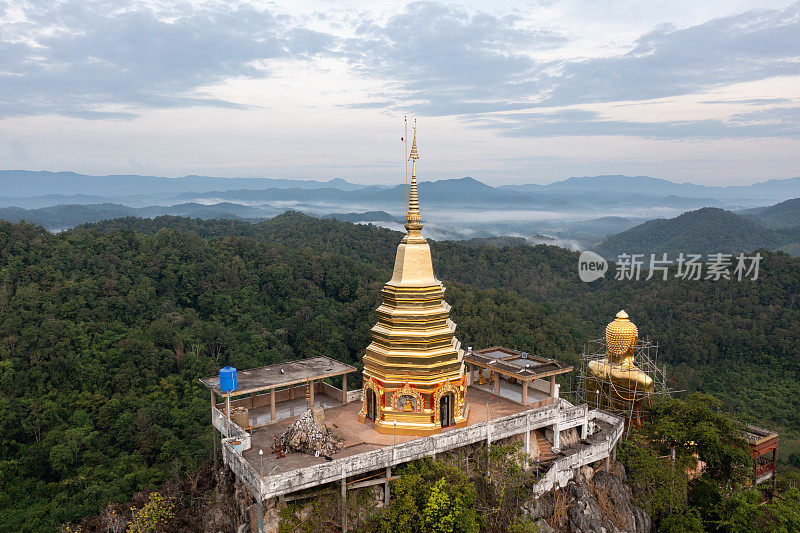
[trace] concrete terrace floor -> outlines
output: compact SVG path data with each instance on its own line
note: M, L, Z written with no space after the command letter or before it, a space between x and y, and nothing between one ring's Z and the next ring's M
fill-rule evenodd
M344 448L333 457L337 459L413 440L420 437L400 435L385 435L373 430L371 424L358 423L357 416L362 406L361 401L356 401L327 408L319 402L321 395L315 396L316 404L324 408L326 426L338 437L344 440ZM326 462L324 457L317 458L303 453L289 453L283 458L279 458L271 451L275 437L279 435L305 411L305 399L299 399L302 403L299 408L295 407L297 415L290 418L279 419L275 422L253 430L250 449L243 452L243 456L262 477L286 472ZM466 397L469 407L467 426L481 424L487 421L522 412L530 408L493 394L477 387L469 386L466 392ZM529 402L540 398L531 396ZM263 456L259 456L259 449L264 451ZM446 427L443 432L455 429Z

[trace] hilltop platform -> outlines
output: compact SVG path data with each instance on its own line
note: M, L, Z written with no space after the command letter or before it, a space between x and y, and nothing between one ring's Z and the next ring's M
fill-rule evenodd
M547 449L543 473L534 489L535 494L565 485L582 465L610 458L623 430L623 419L604 412L590 409L586 404L576 406L558 397L558 387L539 378L541 374L525 369L522 376L517 372L495 372L491 383L468 385L465 394L469 407L466 426L442 428L441 433L423 437L376 432L371 425L357 421L362 407L361 390L347 391L338 389L321 380L333 371L345 376L352 367L331 365L326 358L314 363L320 372L286 371L287 365L273 365L250 373L248 380L238 382L245 387L223 395L223 403L217 403L218 377L201 380L211 389L212 426L221 433L223 460L256 501L259 531L263 531L264 503L307 497L305 490L335 483L340 484L344 501L348 490L383 483L387 503L392 469L401 464L480 443L490 446L495 442L513 439L524 444L524 451ZM330 459L294 452L281 457L272 452L276 438L308 408L309 402L323 409L326 425L343 443L343 448ZM234 407L248 408L250 426L244 429L223 413ZM476 373L497 367L490 361L469 361L468 383L472 383ZM561 446L563 432L573 428L579 432L570 434L569 446ZM547 359L541 363L550 367L548 372L562 373L567 367L554 368ZM257 394L266 388L269 393Z
M372 429L372 425L358 422L357 415L362 406L359 401L324 409L326 424L333 434L344 441L343 449L333 457L339 459L420 439L415 436L382 434ZM241 454L253 468L266 477L316 465L330 464L324 457L317 458L309 455L298 453L291 453L280 459L271 452L274 439L296 420L297 416L290 418L280 419L275 423L254 429L251 439L250 448ZM515 415L529 410L533 407L541 407L553 403L545 398L545 403L526 407L502 397L498 397L486 391L470 386L467 390L467 401L471 404L466 428L511 415ZM454 427L443 429L441 435L459 431ZM259 450L263 450L265 455L259 456Z

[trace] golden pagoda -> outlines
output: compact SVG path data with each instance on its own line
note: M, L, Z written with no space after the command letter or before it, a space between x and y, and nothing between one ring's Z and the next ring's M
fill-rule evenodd
M637 425L641 423L642 402L647 401L654 391L654 382L652 377L638 367L635 361L635 352L638 336L638 328L630 321L627 313L622 309L612 322L607 325L605 333L606 357L588 363L585 387L586 393L586 400L589 405L607 409L616 412L630 413L630 421Z
M407 232L397 249L393 276L381 291L382 303L376 310L378 320L371 330L372 341L364 356L362 408L358 416L359 421L369 423L379 432L412 435L428 435L439 432L445 427L466 425L468 407L465 401L465 375L463 371L463 351L454 335L456 325L449 317L450 305L443 300L445 288L434 275L429 245L421 234L422 227L415 170L418 153L415 128L409 159L413 164L405 228Z

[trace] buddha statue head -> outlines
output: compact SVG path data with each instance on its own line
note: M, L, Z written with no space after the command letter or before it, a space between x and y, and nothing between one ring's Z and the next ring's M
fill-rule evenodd
M608 352L608 356L613 364L621 364L626 362L633 363L633 348L637 341L638 331L637 327L630 321L627 313L622 309L613 321L607 325L605 335L606 344Z

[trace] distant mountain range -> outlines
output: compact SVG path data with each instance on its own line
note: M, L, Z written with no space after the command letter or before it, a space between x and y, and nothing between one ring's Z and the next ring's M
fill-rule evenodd
M344 222L360 223L363 222L388 222L403 223L403 218L401 217L394 216L384 211L368 211L370 212L358 213L330 213L320 218L329 219L335 219Z
M794 251L800 241L793 235L800 223L800 178L767 181L748 186L706 186L642 176L605 175L590 177L573 177L546 185L530 184L493 187L471 177L420 182L419 186L426 234L435 239L484 239L506 245L518 241L497 238L514 237L529 243L546 242L574 249L594 248L608 253L661 250L700 251L748 250L761 246ZM202 218L261 220L289 210L352 222L369 222L393 229L402 229L402 217L407 195L407 186L365 186L338 178L327 181L256 178L229 178L194 176L176 178L130 175L90 176L68 172L0 171L0 218L14 222L25 219L55 232L85 223L128 216L151 217L166 215Z
M608 238L597 247L597 251L608 259L614 259L621 254L659 254L666 253L674 259L680 253L710 254L715 253L748 253L760 248L779 249L795 254L800 242L800 227L786 227L778 231L763 226L745 216L717 208L704 208L687 212L671 219L660 219L652 220ZM800 209L793 214L800 215ZM800 205L799 201L793 205Z
M628 193L662 197L671 196L712 200L736 200L777 201L792 197L800 196L800 177L784 179L774 179L746 186L709 186L687 183L679 183L663 179L645 176L602 175L589 177L574 177L546 185L508 185L503 188L525 192L554 191L570 191L580 193L606 191L623 191Z
M63 195L83 195L90 191L97 197L113 198L157 195L162 194L177 194L189 191L200 193L217 190L283 188L304 189L334 188L342 190L357 190L365 187L339 178L335 178L325 182L313 180L256 178L230 178L190 175L178 178L137 175L117 175L95 176L80 174L72 172L59 172L16 170L0 170L0 197L32 197L44 194Z
M2 170L0 174L0 206L36 208L65 204L113 203L134 207L188 203L211 203L230 202L250 205L283 202L323 206L338 205L355 206L360 210L402 207L407 189L405 185L387 186L354 184L340 178L324 181L259 178L228 178L197 176L174 178L132 175L91 176L69 172ZM530 184L493 187L471 177L421 182L420 187L423 203L436 208L451 209L459 207L490 208L501 206L535 210L590 209L663 207L686 209L708 206L735 208L757 207L800 196L800 178L767 181L748 186L705 186L643 176L606 175L590 177L574 177L546 185Z

